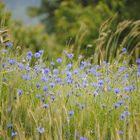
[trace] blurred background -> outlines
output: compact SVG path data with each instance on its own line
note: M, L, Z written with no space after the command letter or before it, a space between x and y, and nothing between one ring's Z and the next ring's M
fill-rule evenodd
M52 59L60 56L65 49L73 53L78 57L80 53L85 58L93 56L95 54L97 54L97 59L110 61L118 55L119 55L121 50L122 52L125 47L128 54L132 56L133 60L140 56L140 13L140 0L0 0L0 27L6 29L9 35L10 36L6 37L7 41L10 39L14 44L16 48L17 45L20 53L24 50L31 50L35 52L41 49L44 49L46 54L46 59Z

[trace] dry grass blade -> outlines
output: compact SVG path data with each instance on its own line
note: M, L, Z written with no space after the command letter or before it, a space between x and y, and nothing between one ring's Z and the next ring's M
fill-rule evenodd
M6 29L0 29L0 44L4 44L8 42L9 42L10 38L9 40L9 31Z

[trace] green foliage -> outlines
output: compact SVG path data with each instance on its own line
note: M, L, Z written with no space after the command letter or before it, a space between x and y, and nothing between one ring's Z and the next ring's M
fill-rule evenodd
M87 44L92 44L94 39L98 36L98 27L99 29L101 23L108 18L113 15L113 12L109 10L109 9L105 3L101 2L97 5L94 2L93 5L84 6L84 4L79 1L73 1L75 0L69 1L62 1L60 2L59 0L53 1L43 0L41 8L37 10L39 16L40 15L44 15L43 22L46 26L46 30L50 35L50 33L54 35L57 41L57 43L61 44L63 50L63 46L76 44L76 37L78 33L79 32L84 35L84 39L80 41L80 50L82 50L85 52ZM89 55L93 54L93 51L89 51L87 55ZM81 32L81 27L85 27L82 30L84 32ZM31 8L30 10L32 12L33 12ZM68 44L66 43L69 42Z
M15 22L15 23L11 25L11 31L13 35L13 39L16 41L14 41L17 45L21 45L21 49L29 49L29 48L33 51L37 51L44 47L45 50L47 35L43 33L43 26L40 25L33 27L24 26L21 22Z
M5 5L4 4L0 2L0 26L5 26L3 27L10 25L8 24L12 21L10 21L11 13L10 12L6 12L5 9Z
M42 16L42 23L34 27L26 26L20 22L11 21L10 13L6 12L5 13L4 4L0 3L0 17L1 25L3 28L0 34L4 36L1 39L1 41L8 41L11 36L14 41L15 46L18 46L18 49L22 54L23 50L30 49L35 52L43 48L48 54L45 55L46 59L50 59L55 58L62 55L63 50L70 50L77 58L81 53L85 58L91 57L95 54L99 55L98 56L98 61L103 60L112 61L112 59L119 55L120 50L124 47L128 49L128 53L132 56L134 61L139 55L139 22L134 20L130 20L122 22L119 22L126 18L130 18L134 19L139 18L138 12L128 12L131 11L131 5L135 7L140 4L137 0L133 3L129 0L127 5L125 1L119 0L117 2L113 0L109 1L107 0L95 1L77 0L65 1L67 0L61 1L57 0L53 1L46 0L42 0L42 4L40 8L33 7L28 11L30 15L34 16L38 15ZM7 26L11 35L9 38L7 31ZM118 16L114 16L114 12L118 12ZM130 10L126 10L127 7ZM106 21L103 25L101 24ZM109 18L109 20L105 20ZM119 28L119 32L117 31Z
M131 19L135 20L140 18L139 12L140 2L139 0L134 1L130 0L99 0L93 0L95 1L89 0L73 0L69 1L65 0L61 1L62 0L52 0L54 1L46 0L42 0L41 6L39 8L35 7L30 8L29 11L30 15L36 16L34 15L42 16L42 22L46 27L46 31L50 34L48 35L53 34L53 35L56 39L58 45L59 43L61 47L61 50L63 50L65 45L72 46L74 53L78 54L77 53L76 51L80 52L79 51L87 57L91 56L95 51L96 45L95 47L94 41L98 36L98 30L103 22L114 15L116 13L119 15L115 18L117 23L125 19ZM111 23L112 29L114 26L114 31L116 27L112 24ZM83 39L79 38L79 33L81 34L82 38ZM89 43L92 48L89 48ZM81 32L81 28L83 28L82 30ZM78 41L78 46L77 44ZM78 50L76 49L79 48Z

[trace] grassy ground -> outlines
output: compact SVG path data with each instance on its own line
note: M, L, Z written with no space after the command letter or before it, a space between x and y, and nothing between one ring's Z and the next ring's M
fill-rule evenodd
M54 62L44 62L42 58L43 52L41 51L35 54L28 52L25 56L15 57L11 52L12 47L9 47L5 50L1 49L0 62L0 140L76 140L140 140L140 70L140 60L138 59L136 64L128 65L127 60L127 56L121 63L116 60L111 64L104 62L100 65L93 64L88 60L84 60L82 61L80 57L77 61L73 59L73 54L65 53L61 59L54 60Z

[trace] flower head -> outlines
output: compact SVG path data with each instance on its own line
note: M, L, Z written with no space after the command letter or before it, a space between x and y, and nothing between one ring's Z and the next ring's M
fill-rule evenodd
M119 132L120 135L123 135L124 133L121 129Z
M55 83L49 83L49 86L54 87L55 85Z
M12 132L11 135L13 137L15 137L17 134L17 132Z
M39 52L40 54L41 56L44 52L44 50L39 50L38 54Z
M87 138L86 138L82 136L81 135L80 140L87 140Z
M55 61L57 61L57 63L62 63L62 60L63 59L59 58Z
M70 110L72 111L68 111L70 112L68 113L70 116L74 115L74 111Z
M46 104L41 105L44 107L42 108L47 108L49 106Z
M70 60L71 59L75 56L71 53L70 54L68 53L67 52L67 56Z
M29 80L30 79L30 75L24 75L21 77L25 80Z
M136 61L136 63L140 64L140 59L139 57Z
M38 88L42 85L40 83L36 83L36 87Z
M47 91L48 89L47 85L46 87L45 85L43 88L44 91Z
M114 90L115 94L119 94L120 92L120 90L118 89L116 89Z
M6 42L5 47L9 47L9 48L13 46L13 43L7 43Z
M44 134L45 130L43 127L39 127L38 126L37 131L42 134L43 132Z
M44 70L44 74L48 74L50 70L47 68L45 69Z
M39 54L38 52L34 54L35 59L36 58L39 58L40 56L40 52Z
M33 55L32 52L27 52L27 58L26 56L27 60L31 60Z
M20 89L18 89L17 92L20 96L21 95L23 94L23 91Z
M9 62L9 64L14 65L16 62L16 60L10 59Z
M122 50L123 53L126 53L127 51L126 47L125 49L124 47Z
M24 64L20 63L19 62L18 66L21 70L25 68Z

